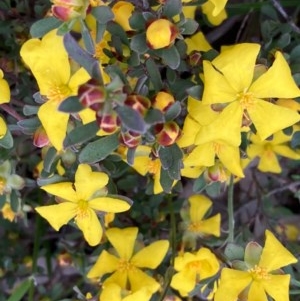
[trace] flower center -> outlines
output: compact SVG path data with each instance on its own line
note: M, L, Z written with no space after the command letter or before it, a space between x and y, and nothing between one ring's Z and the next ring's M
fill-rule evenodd
M71 95L71 91L69 87L67 85L63 84L58 84L54 82L50 82L52 83L49 83L49 88L47 96L48 99L52 101L60 102L67 98L67 97Z
M196 272L198 274L200 274L201 268L203 268L202 263L201 265L201 261L197 260L190 262L187 264L187 268L188 270L192 270Z
M216 155L219 155L220 151L221 153L222 145L220 143L214 142L213 143L213 148Z
M75 220L86 218L89 214L88 215L88 210L89 206L88 205L88 201L84 200L79 200L77 210L76 216Z
M200 222L194 222L190 224L189 223L188 229L189 231L194 232L201 232L202 226L202 221L198 221Z
M151 160L148 165L148 169L149 173L153 174L157 174L160 168L160 161L157 159L153 159L155 160Z
M237 97L240 102L241 105L244 110L246 110L250 108L254 105L253 97L253 93L244 91L240 93L238 93Z
M1 177L0 178L0 195L3 195L5 191L6 186L6 182L7 182L5 178Z
M121 272L126 272L133 269L134 267L131 263L124 259L120 259L118 267L118 270Z
M248 270L248 271L251 275L254 281L255 280L269 280L270 278L270 277L269 273L268 273L266 268L262 267L260 267L257 265L254 266L254 267Z

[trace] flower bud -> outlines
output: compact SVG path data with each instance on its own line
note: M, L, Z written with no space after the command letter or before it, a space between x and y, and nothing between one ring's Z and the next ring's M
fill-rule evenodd
M176 122L172 121L170 121L164 124L160 124L155 127L155 129L158 133L156 135L156 139L159 144L163 146L168 146L172 145L176 141L179 136L181 132L180 128L179 127Z
M190 65L194 67L199 66L202 64L202 55L201 53L197 51L193 51L189 56L189 61Z
M113 111L109 113L101 114L101 111L98 111L96 115L96 120L99 127L101 129L106 133L110 134L117 130L117 129L119 125L119 120L117 114Z
M148 27L146 31L146 36L147 42L150 48L155 49L159 49L167 47L171 45L175 40L178 35L178 31L177 27L173 23L166 19L158 19L151 23Z
M97 111L101 110L106 99L107 95L107 93L104 87L100 86L99 85L93 78L86 83L80 86L78 91L79 99L83 106L88 107L95 111Z
M173 95L163 91L160 91L155 97L152 104L153 108L159 109L161 111L165 112L175 101Z
M75 162L77 158L75 153L69 149L66 149L61 155L61 159L63 163L66 167L70 167Z
M129 19L134 9L134 5L132 3L125 1L118 1L114 6L113 4L112 10L115 16L114 21L117 23L126 31L132 30L131 26L130 28Z
M141 95L130 95L126 98L125 103L125 105L129 106L139 113L143 116L145 116L146 113L149 108L150 108L151 104L150 100L148 98Z
M223 165L222 163L218 162L216 162L215 165L208 167L204 174L207 182L209 183L212 182L223 182L221 183L227 182L230 176L230 174L227 170Z
M126 132L121 132L120 138L120 142L122 143L129 148L133 148L138 146L140 144L141 140L141 135L138 133L132 131L128 131Z
M50 142L45 130L44 129L41 125L35 132L33 135L33 145L37 147L41 148L47 145L49 145Z
M87 9L89 5L89 2L84 0L52 0L53 6L52 4L51 10L53 15L57 18L65 22L65 21L69 21L69 20L81 17L81 18L85 18Z

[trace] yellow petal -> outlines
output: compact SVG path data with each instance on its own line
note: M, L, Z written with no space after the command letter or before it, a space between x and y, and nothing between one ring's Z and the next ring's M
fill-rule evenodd
M220 144L220 149L217 153L218 156L220 160L227 169L235 175L242 178L244 177L244 174L241 166L240 153L239 149L240 148L225 144Z
M275 133L296 123L300 120L300 116L297 112L287 108L281 107L260 99L255 99L253 105L248 108L247 111L251 119L254 124L257 131L257 135L263 140L264 140L274 133Z
M204 32L199 31L190 38L186 38L185 41L187 45L187 54L189 54L193 51L204 51L204 52L208 51L213 48L211 46L205 37L203 33ZM182 8L185 15L185 9L189 8L192 12L194 15L196 7L191 6L187 6Z
M214 297L214 301L235 301L238 299L238 295L251 283L252 279L251 275L246 271L242 271L234 270L227 268L223 268L221 274L221 276L219 286L216 292Z
M88 164L79 164L75 176L75 186L78 197L84 200L89 200L92 195L98 190L102 189L108 182L109 178L108 178L107 174L106 174L102 172L93 172L91 168Z
M288 64L283 56L281 52L277 51L275 55L275 60L272 66L251 85L249 92L252 92L258 98L294 98L300 96L300 91L292 77L290 69Z
M268 299L265 292L262 282L263 281L253 281L250 286L248 293L248 301L258 301L256 300L263 301L268 301Z
M146 287L142 287L142 288L125 297L123 300L124 301L149 301L152 295L151 291ZM110 300L107 301L111 301L111 298Z
M193 223L202 221L203 218L207 211L211 208L212 204L212 201L207 197L203 195L193 195L189 197L188 200L190 204L190 218Z
M89 201L89 207L94 209L95 210L106 212L115 213L127 211L130 207L131 205L126 201L122 199L118 199L117 196L115 198L111 197L98 197Z
M106 231L106 236L117 252L120 258L127 260L128 260L132 257L135 241L137 237L138 232L138 228L133 227L129 227L124 229L115 228L111 228Z
M73 184L70 182L59 182L61 183L56 183L43 186L41 188L50 194L54 195L65 200L67 200L71 202L77 203L78 201L77 195L73 188Z
M225 7L228 0L208 0L208 2L211 2L214 6L214 8L212 14L214 16L216 16L221 13L222 9L223 11Z
M267 172L280 173L282 170L279 163L278 159L276 155L273 151L269 150L266 150L261 154L258 166L258 169L263 172Z
M4 137L7 131L7 126L3 118L0 116L0 139Z
M290 264L298 262L297 261L297 259L283 246L269 230L266 230L265 234L266 238L265 246L264 246L260 260L259 265L260 266L265 268L269 271L273 271Z
M176 274L172 277L171 286L171 287L179 291L180 295L184 297L187 296L190 291L192 291L196 284L196 273L194 270L190 269L186 269Z
M57 102L53 101L48 101L40 107L38 112L38 116L45 130L50 141L55 148L59 151L63 149L63 142L66 136L67 126L69 118L69 114L58 111L58 106Z
M128 272L128 276L130 284L131 289L132 291L136 291L144 287L145 287L152 293L154 293L159 289L160 285L153 278L149 276L144 272L137 268L133 268L135 269L130 269Z
M168 250L169 246L169 242L166 240L160 240L150 244L150 245L142 249L135 254L130 261L134 266L142 268L146 268L155 269L163 260Z
M233 88L237 92L242 92L246 89L248 89L252 81L254 73L254 69L257 56L260 50L260 45L253 43L241 43L233 46L227 47L222 47L220 55L215 58L212 63L224 76L228 82Z
M88 209L85 213L85 215L81 217L82 216L77 216L75 219L76 223L78 227L83 233L85 239L88 243L91 246L95 246L99 244L101 240L103 231L99 220L96 214L92 209Z
M69 202L65 202L58 204L54 205L37 207L35 209L40 215L48 221L53 228L57 231L62 227L60 226L66 225L74 216L75 218L77 208L77 204L76 204Z
M217 237L220 237L220 228L221 216L222 215L218 214L207 219L202 221L200 227L201 233L206 234L213 235Z
M0 74L0 92L1 90L0 97L0 104L7 103L10 101L10 88L6 80L4 79L3 78L3 73L1 69L0 68L1 73ZM2 77L1 75L2 73Z
M119 264L119 260L116 256L112 255L105 250L103 250L98 258L96 262L90 270L87 275L88 278L97 278L109 273L112 273L117 270Z
M83 68L79 68L71 77L68 85L70 88L72 92L77 94L78 87L83 84L87 82L90 78L90 76L88 72Z
M203 61L204 77L204 89L202 99L202 103L205 104L224 103L231 102L237 99L237 94L239 91L235 89L231 82L228 81L224 75L223 75L214 68L211 62Z
M195 137L197 134L200 128L201 127L199 123L192 118L191 117L190 115L187 115L185 119L184 124L180 138L178 139L176 143L181 147L185 147L193 145L195 141Z
M205 168L206 167L189 167L183 166L185 167L181 169L181 175L184 177L196 179L204 172Z
M289 301L289 291L290 275L268 275L272 278L264 281L263 280L263 284L264 288L269 296L271 296L274 300L279 301Z
M219 11L219 8L215 9L217 8L213 5L212 1L208 1L201 5L201 7L203 14L205 14L208 20L211 24L216 26L221 24L227 17L227 13L226 13L225 9L223 9ZM220 3L224 1L220 1L216 0Z
M215 159L215 152L214 148L213 143L204 143L206 144L199 145L188 155L184 161L184 165L188 167L191 166L210 166L214 165Z
M103 286L105 286L109 284L114 283L121 287L123 290L127 290L128 288L128 270L124 270L118 269L120 270L117 270L110 276L104 281Z
M114 283L110 283L104 286L103 285L103 289L100 295L99 301L112 301L110 300L118 301L122 301L121 294L121 287Z
M298 153L292 149L287 145L275 145L273 148L274 152L284 157L286 157L292 159L299 160L300 158L300 154Z

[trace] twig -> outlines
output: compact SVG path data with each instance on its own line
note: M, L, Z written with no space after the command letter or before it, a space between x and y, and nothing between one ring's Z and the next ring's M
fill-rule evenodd
M15 118L18 122L19 121L23 120L23 117L18 114L14 109L7 104L1 104L0 108L1 106L1 110L2 109L11 116Z

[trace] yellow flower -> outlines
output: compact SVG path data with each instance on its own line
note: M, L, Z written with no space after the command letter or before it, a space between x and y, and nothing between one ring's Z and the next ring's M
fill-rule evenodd
M227 1L228 0L208 0L208 1L201 5L202 12L205 14L209 22L214 25L218 25L222 23L227 17L227 14L225 8Z
M189 243L193 249L196 247L196 238L205 236L209 235L213 235L219 238L220 234L220 227L221 215L217 214L209 218L205 219L204 217L210 209L212 205L212 201L204 195L193 195L188 198L188 200L190 207L187 213L185 209L181 209L181 214L183 221L183 226L185 231L183 237L183 244Z
M103 286L105 287L113 283L118 285L122 289L129 290L134 293L145 287L152 294L158 290L160 286L153 278L141 270L141 268L156 269L159 264L161 263L167 252L169 247L169 242L166 240L158 240L143 248L134 254L134 247L138 232L138 228L132 227L123 229L115 228L111 228L106 231L106 235L116 252L114 256L105 250L103 250L92 269L88 273L87 277L90 278L102 277L104 275L114 273L103 281Z
M16 174L12 173L12 167L10 161L4 161L0 166L0 195L5 195L3 194L10 195L13 189L14 190L19 190L23 188L25 184L25 182L23 178Z
M9 86L7 82L3 77L4 77L3 71L0 68L0 92L1 90L0 97L0 104L7 103L10 101L10 90Z
M220 55L211 62L203 61L204 71L204 91L202 100L203 104L220 104L227 105L218 118L223 118L222 123L215 120L216 124L221 128L217 131L213 123L202 133L198 135L198 139L210 139L217 134L230 139L232 145L240 145L240 130L243 117L253 122L258 134L261 139L265 139L274 133L294 124L300 120L298 113L293 110L275 105L265 99L272 98L292 98L300 96L300 91L293 79L288 65L281 53L277 51L275 57L273 64L267 71L257 78L254 78L255 64L260 48L260 44L245 43L227 47L223 47ZM231 125L235 131L228 132L227 125Z
M127 31L131 30L131 28L129 23L129 19L134 9L134 5L132 3L125 1L119 1L115 4L113 5L112 10L115 16L115 17L114 21L118 23L125 31Z
M166 19L158 19L154 21L147 27L146 34L147 42L152 49L159 49L164 48L169 46L173 43L176 38L178 34L178 30L176 26L173 23Z
M175 258L174 267L177 272L172 278L171 283L171 287L179 291L180 295L184 297L188 295L195 287L198 282L207 278L214 276L218 272L219 268L219 263L216 257L209 249L205 248L200 248L197 253L193 254L194 253L187 252Z
M16 213L12 210L10 205L9 203L5 203L3 207L1 209L2 214L4 219L6 219L10 221L11 222L13 221L16 215Z
M105 186L108 182L108 176L102 172L93 172L90 166L86 164L80 164L75 175L75 183L69 182L64 182L46 185L41 187L45 191L59 198L59 204L54 205L37 207L36 211L47 220L56 231L57 231L64 225L74 218L78 227L82 232L87 242L92 246L99 244L101 240L103 231L99 220L96 213L97 212L101 213L110 212L114 213L121 212L128 210L130 207L129 201L125 201L117 196L99 196L99 193L105 189Z
M4 137L7 132L7 126L3 118L0 116L0 139Z
M77 95L77 91L79 86L87 81L90 77L83 67L79 69L72 75L68 55L64 47L63 41L63 37L56 35L56 29L45 35L42 40L36 39L31 39L24 43L20 52L21 56L32 72L37 81L41 95L45 96L47 100L39 109L38 116L45 130L52 145L59 151L63 149L63 141L66 135L69 114L58 111L58 107L63 100L70 96Z
M212 48L208 41L206 39L203 33L203 32L200 31L188 38L185 38L185 41L187 45L187 54L189 54L193 51L201 51L205 52L210 50Z
M300 154L293 150L289 145L289 141L291 140L292 136L285 135L281 130L273 135L273 137L269 140L262 140L256 135L252 134L250 137L251 144L247 148L247 154L251 160L255 158L255 157L259 157L258 169L264 172L268 172L279 173L282 171L277 155L288 158L296 160L300 160Z
M142 288L134 292L131 292L123 289L118 285L114 283L108 283L108 284L104 286L102 291L100 295L99 301L149 301L151 298L152 294L146 287L142 287Z
M267 300L267 296L268 296L277 301L289 301L289 289L290 275L284 275L280 268L292 263L296 263L297 259L285 248L281 244L270 231L266 230L266 240L264 248L261 248L256 242L250 242L247 246L245 252L245 262L237 261L237 266L241 267L244 270L238 270L227 268L223 268L220 279L220 283L215 295L214 301L236 301L241 293L248 301L262 300Z

